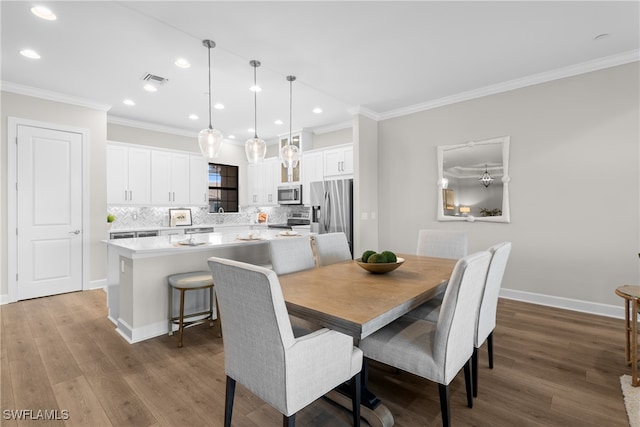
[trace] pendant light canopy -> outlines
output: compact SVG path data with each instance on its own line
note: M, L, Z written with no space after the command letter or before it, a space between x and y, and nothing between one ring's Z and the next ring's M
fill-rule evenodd
M288 141L287 145L283 146L281 150L281 157L283 166L288 169L289 173L288 174L290 181L292 177L291 170L297 166L299 159L299 152L298 147L292 144L292 83L296 80L296 76L287 76L287 79L290 83L290 129Z
M481 177L479 179L480 182L485 188L489 186L494 180L494 179L489 173L487 167L487 165L485 165L485 171Z
M256 69L262 64L256 60L251 60L250 64L254 69L254 83L253 87L254 97L254 137L247 140L245 144L245 150L247 158L249 164L254 164L263 161L265 157L267 148L264 140L258 138L257 129L257 91Z
M223 137L222 133L218 130L213 128L211 122L211 49L216 46L215 42L211 40L203 40L202 43L208 50L208 72L209 77L208 81L209 117L209 127L200 131L198 135L198 141L201 152L205 159L210 160L218 157L222 143Z

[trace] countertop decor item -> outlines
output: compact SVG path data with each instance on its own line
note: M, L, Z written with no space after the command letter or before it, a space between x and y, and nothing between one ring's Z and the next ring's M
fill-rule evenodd
M211 49L216 47L215 41L210 40L203 40L202 43L208 50L208 77L209 75L208 86L209 114L209 127L200 131L198 135L198 142L202 155L208 160L218 157L223 138L222 133L218 130L213 128L211 122Z
M390 272L398 268L405 261L404 258L398 257L396 263L368 263L362 262L361 258L358 258L355 260L359 266L373 274L382 274Z

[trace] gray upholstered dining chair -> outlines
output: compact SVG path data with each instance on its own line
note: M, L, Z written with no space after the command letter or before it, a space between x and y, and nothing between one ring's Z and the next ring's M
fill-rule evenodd
M296 337L293 332L278 278L274 271L262 267L227 259L212 257L208 261L216 287L221 315L224 319L222 326L224 338L226 385L225 412L225 427L231 426L235 386L237 382L282 413L284 426L294 426L297 412L342 383L351 380L354 425L360 425L360 372L362 368L362 351L353 345L353 340L350 336L324 328L307 335Z
M311 242L308 236L300 237L283 237L274 239L269 241L269 246L272 268L277 275L281 275L308 269L315 267L315 260L311 246Z
M467 234L461 231L449 230L421 229L418 234L418 239L416 255L437 257L459 259L467 255Z
M336 232L334 233L318 234L314 236L316 250L316 254L319 266L324 266L339 262L353 259L345 233L341 232Z
M499 292L512 246L511 242L503 242L492 246L488 250L491 255L491 259L482 295L477 322L475 326L474 349L472 360L473 386L473 395L477 398L478 382L478 349L487 341L489 366L493 370L493 332L496 326L497 307ZM407 316L434 322L438 321L442 300L436 297L408 313Z
M372 359L438 383L443 426L450 426L449 384L464 367L467 398L467 405L471 408L473 404L472 391L471 363L474 333L481 296L491 256L486 250L469 255L459 260L455 266L445 292L437 324L405 315L362 340L359 345L367 359Z

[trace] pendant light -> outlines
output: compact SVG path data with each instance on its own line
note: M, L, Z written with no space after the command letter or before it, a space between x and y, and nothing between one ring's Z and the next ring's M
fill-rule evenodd
M211 49L216 46L215 42L211 40L203 40L202 43L208 50L208 62L209 78L208 82L209 116L209 127L200 131L198 135L198 141L201 152L205 159L210 160L218 157L222 143L223 137L222 133L218 130L213 128L211 122Z
M480 182L485 188L489 186L494 180L494 179L489 173L487 167L487 165L485 165L485 171L481 177L479 179Z
M254 97L254 137L247 140L245 144L245 150L247 158L249 164L255 164L263 161L266 154L266 149L267 149L265 141L259 138L257 134L257 94L258 90L256 76L256 69L262 64L256 60L251 60L250 64L254 69L254 83L253 87Z
M299 159L299 152L298 147L292 144L292 83L296 80L296 76L287 76L287 79L290 83L290 123L289 136L287 145L283 146L281 150L281 154L282 164L288 171L288 180L292 182L292 170L297 166Z

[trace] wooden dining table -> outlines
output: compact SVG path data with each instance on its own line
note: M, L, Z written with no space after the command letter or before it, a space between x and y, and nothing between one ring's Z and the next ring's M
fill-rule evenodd
M398 254L405 262L394 271L384 274L372 274L360 267L356 261L348 261L280 276L279 279L289 314L311 322L353 336L356 346L359 341L395 320L430 299L447 284L456 263L454 259L437 258L405 254ZM361 415L373 426L393 426L393 417L387 408L369 392L365 382ZM335 391L327 396L348 409L352 406L349 398Z

